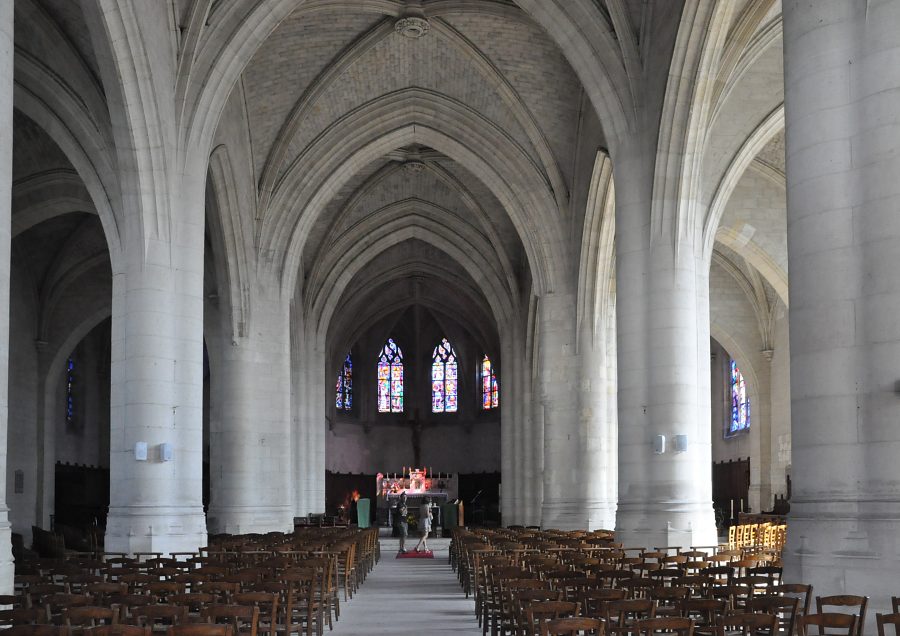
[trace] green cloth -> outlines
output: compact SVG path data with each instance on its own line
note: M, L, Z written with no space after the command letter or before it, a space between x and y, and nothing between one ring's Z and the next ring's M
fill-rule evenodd
M361 498L356 502L357 512L357 523L359 529L370 528L370 499L366 498Z
M442 520L444 528L454 528L458 526L458 506L454 503L447 503L442 506Z

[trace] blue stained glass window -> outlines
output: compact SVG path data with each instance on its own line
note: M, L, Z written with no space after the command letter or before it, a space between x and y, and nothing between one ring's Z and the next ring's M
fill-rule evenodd
M67 358L66 373L66 395L65 414L67 427L73 425L75 421L75 406L73 385L75 381L74 371L75 367L74 358Z
M403 412L403 400L404 386L402 352L395 342L390 337L380 352L377 368L378 398L378 413Z
M750 425L750 402L747 392L746 384L742 375L734 360L731 360L730 366L731 374L731 420L725 437L729 437L748 430Z
M336 398L335 405L338 410L350 411L352 406L352 361L350 353L348 353L340 371L339 370L336 386Z
M437 413L447 413L456 412L458 407L458 377L457 356L451 345L445 337L434 350L433 354L432 375L432 412Z
M482 361L480 373L480 378L482 390L482 410L488 410L499 407L499 392L498 385L491 361L489 357L485 355Z

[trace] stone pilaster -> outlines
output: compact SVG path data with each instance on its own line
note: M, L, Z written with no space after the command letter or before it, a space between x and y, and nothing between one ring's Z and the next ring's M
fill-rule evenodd
M11 202L12 168L13 68L14 51L13 40L13 2L0 4L0 481L0 554L0 594L13 594L13 565L11 551L11 531L6 503L8 403L10 287L11 259Z

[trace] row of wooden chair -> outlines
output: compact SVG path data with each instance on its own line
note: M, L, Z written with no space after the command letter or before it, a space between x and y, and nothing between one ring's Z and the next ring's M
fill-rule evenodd
M819 620L831 626L852 629L848 636L862 636L868 598L856 596L816 597L816 614L811 614L812 586L782 582L779 566L746 562L746 553L723 554L729 550L688 550L623 548L615 543L610 533L555 533L461 529L454 531L450 560L466 593L474 595L476 614L484 633L538 635L542 625L558 618L598 619L608 632L635 631L640 620L674 619L689 620L698 631L712 633L731 615L774 616L779 628L790 635ZM769 618L734 619L763 622ZM714 560L710 556L733 557Z
M331 629L340 616L340 590L347 602L381 556L376 529L310 528L291 534L248 535L221 538L196 553L165 556L154 554L131 557L120 555L74 554L65 560L38 560L17 564L16 594L0 598L0 604L12 608L0 612L0 625L53 624L78 632L102 623L108 626L126 623L141 627L147 625L159 630L173 625L230 622L237 632L254 636L258 633L292 633L323 634L325 624Z
M768 522L756 524L742 524L730 526L728 533L728 548L733 549L772 550L781 553L786 542L787 528L786 524L778 524Z

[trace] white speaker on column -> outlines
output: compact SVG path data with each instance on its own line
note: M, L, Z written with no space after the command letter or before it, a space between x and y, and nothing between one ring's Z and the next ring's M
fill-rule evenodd
M673 436L673 448L674 452L679 453L686 452L688 445L688 439L687 435L682 434Z
M664 435L656 435L653 439L653 449L655 454L664 454L666 445L666 439Z

